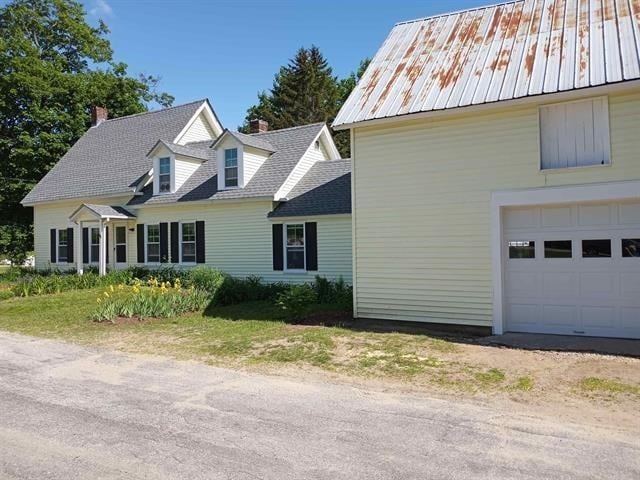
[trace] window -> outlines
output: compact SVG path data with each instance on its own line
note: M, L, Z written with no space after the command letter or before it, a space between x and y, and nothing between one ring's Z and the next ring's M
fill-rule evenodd
M100 235L99 228L90 228L90 263L99 263L99 251Z
M126 263L126 227L122 226L117 226L115 229L115 236L116 258L116 263Z
M156 263L160 262L160 232L159 225L147 225L147 262L152 263Z
M583 258L611 258L611 240L607 239L603 239L601 240L582 240L582 254Z
M622 256L626 258L633 257L640 257L640 237L635 239L622 239L621 244L622 242Z
M545 258L572 258L572 240L562 240L558 241L544 241L544 252Z
M531 259L535 258L535 241L508 241L509 253L509 259Z
M238 148L234 148L230 149L225 149L225 187L234 187L238 186Z
M610 164L610 147L608 101L606 97L597 98L544 106L539 110L540 135L541 169L559 169L584 166L605 165Z
M181 242L181 261L184 263L196 263L196 244L195 223L191 223L182 223Z
M57 261L61 263L64 262L68 262L68 233L67 229L58 230L58 254Z
M285 243L286 257L286 268L289 270L305 270L305 254L304 231L304 224L293 224L291 225L286 225L285 235L286 235Z
M164 157L159 159L159 174L158 178L159 184L158 188L160 193L166 193L171 191L171 176L170 171L171 163L169 157Z

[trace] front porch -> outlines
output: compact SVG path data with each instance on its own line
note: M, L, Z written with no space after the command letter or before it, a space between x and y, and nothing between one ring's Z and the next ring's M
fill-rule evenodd
M129 231L135 228L135 222L136 216L122 207L105 205L83 204L69 216L69 220L74 224L74 237L82 240L80 247L74 251L77 274L83 274L85 266L97 266L100 275L106 274L107 268L125 268L129 265L128 252L128 243Z

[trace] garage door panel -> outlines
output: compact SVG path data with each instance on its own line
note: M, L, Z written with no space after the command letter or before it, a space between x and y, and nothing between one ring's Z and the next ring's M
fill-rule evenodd
M616 295L616 279L617 275L615 273L601 272L586 272L580 274L579 291L579 296L582 297L588 296L602 298L610 298Z
M640 238L640 201L621 203L591 203L532 208L520 207L512 212L507 209L504 216L505 259L504 314L506 319L505 330L510 331L640 338L640 258L628 253L636 248L629 239ZM545 242L571 240L573 247L572 258L545 258ZM526 252L515 252L523 258L508 258L508 242L526 241L536 241L535 257L525 256ZM610 250L599 245L585 240L610 240Z

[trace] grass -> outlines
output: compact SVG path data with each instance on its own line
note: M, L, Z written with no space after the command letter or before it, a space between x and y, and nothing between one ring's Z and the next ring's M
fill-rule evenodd
M615 396L621 394L626 394L640 397L640 384L631 384L622 382L617 380L600 378L598 377L587 377L582 380L579 385L583 392L587 393L606 394L604 395Z
M102 346L129 352L167 355L182 359L192 359L220 366L230 367L279 369L287 366L317 368L350 376L382 379L468 392L531 392L534 387L534 379L515 367L505 370L489 364L465 360L463 348L456 343L426 335L362 332L335 327L291 325L284 321L281 311L270 302L252 302L224 307L209 307L204 311L173 318L126 324L95 323L89 320L100 290L79 290L57 294L23 298L12 298L0 301L0 330ZM314 313L330 312L336 308L317 306ZM616 388L637 393L640 387L623 387L619 384ZM584 385L596 388L591 380Z

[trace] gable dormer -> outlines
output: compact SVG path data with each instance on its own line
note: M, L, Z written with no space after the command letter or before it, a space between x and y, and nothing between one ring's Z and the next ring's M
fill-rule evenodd
M150 179L153 184L153 195L159 195L176 192L207 159L206 151L203 150L175 144L159 140L149 153L148 156L152 161L152 169L149 174Z
M238 188L244 188L249 182L258 170L275 150L268 142L251 136L225 130L212 146L216 154L218 178L218 190L224 190Z

